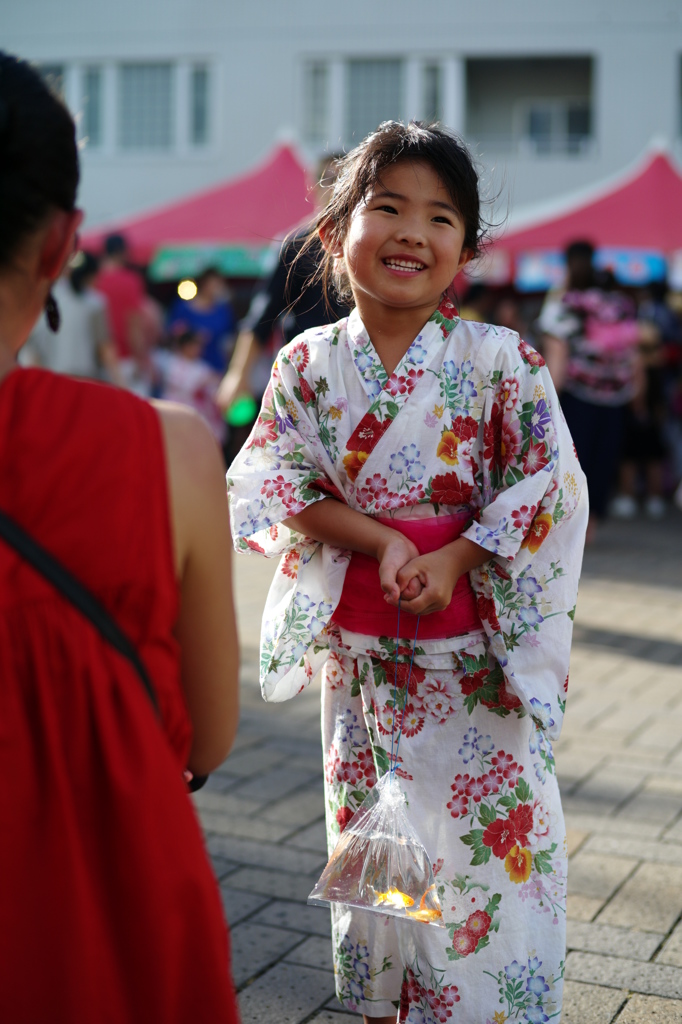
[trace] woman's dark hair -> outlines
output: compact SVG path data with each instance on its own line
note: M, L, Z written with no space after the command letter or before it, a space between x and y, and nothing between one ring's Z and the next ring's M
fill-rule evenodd
M41 226L51 209L56 207L66 211L74 210L79 175L78 158L74 122L63 102L52 92L35 69L25 62L0 50L0 268L9 263L23 238Z
M88 284L97 274L99 267L99 262L96 257L87 252L81 251L73 262L69 277L70 284L73 292L77 295L82 295L85 291Z
M302 250L301 255L316 243L318 228L327 226L331 248L345 240L353 212L357 206L381 180L382 171L401 161L421 161L431 166L445 186L463 221L465 230L463 248L469 249L475 258L481 254L487 229L482 221L478 174L466 145L457 135L436 123L386 121L382 124L339 162L336 182L327 206L320 212ZM347 277L338 271L335 258L325 251L319 272L326 295L332 285L343 300L352 298Z

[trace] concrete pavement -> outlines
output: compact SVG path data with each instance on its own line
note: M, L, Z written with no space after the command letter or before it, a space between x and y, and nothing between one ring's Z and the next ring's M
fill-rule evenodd
M577 612L566 723L556 753L569 837L568 950L563 1024L669 1024L682 1022L682 516L673 512L661 523L610 523L586 557ZM326 861L319 716L319 689L316 685L286 704L268 705L261 700L257 684L258 636L262 606L274 565L253 555L236 557L235 580L242 645L242 720L234 752L196 799L221 887L232 934L234 972L244 1024L347 1024L360 1018L344 1013L334 999L328 912L306 905L306 898Z

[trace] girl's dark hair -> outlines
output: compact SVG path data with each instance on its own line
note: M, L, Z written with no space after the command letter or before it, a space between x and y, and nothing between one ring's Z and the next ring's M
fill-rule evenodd
M463 248L469 249L475 258L481 254L487 231L482 219L478 175L468 148L456 134L436 123L387 121L383 123L354 149L338 162L336 182L327 206L319 214L302 250L301 255L316 243L319 228L326 225L331 249L345 240L353 210L380 181L382 173L386 168L405 160L425 162L432 167L445 186L463 221L465 230ZM338 270L337 262L331 252L325 250L319 272L326 295L334 287L340 298L347 301L352 298L346 274Z
M8 265L23 238L41 226L51 209L55 207L68 211L74 210L79 175L78 158L74 122L63 102L50 90L36 70L26 62L0 51L0 267Z

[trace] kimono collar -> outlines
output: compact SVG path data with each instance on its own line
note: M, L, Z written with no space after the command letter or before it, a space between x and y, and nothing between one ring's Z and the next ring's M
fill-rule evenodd
M371 404L347 441L343 462L349 480L354 483L371 453L413 392L429 366L443 349L434 347L438 341L443 345L459 320L455 307L445 298L419 333L389 378L373 346L356 309L350 314L347 330L348 342L355 366Z
M431 346L435 340L442 342L447 339L459 320L458 312L450 300L444 295L440 304L419 332L396 367L390 379L371 341L356 306L350 314L347 323L347 335L349 347L354 364L368 397L375 399L397 377L407 374L410 369L417 370L426 364Z

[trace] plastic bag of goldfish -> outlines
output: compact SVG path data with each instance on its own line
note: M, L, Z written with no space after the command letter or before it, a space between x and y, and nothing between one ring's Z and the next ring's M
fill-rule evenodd
M425 848L406 816L406 800L394 771L388 771L377 783L345 828L319 880L308 898L308 902L314 904L338 903L441 927L445 927L437 893L432 866Z

